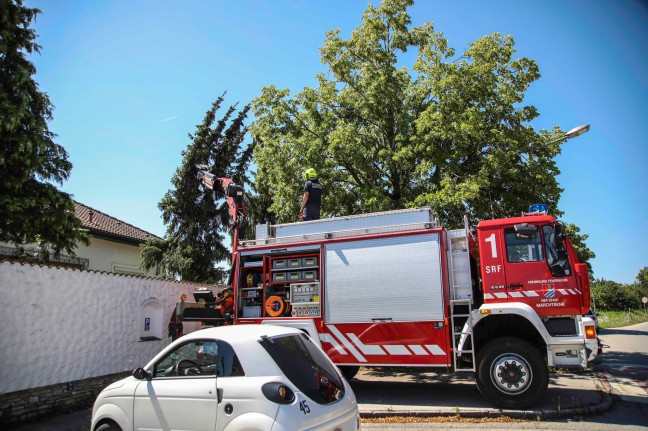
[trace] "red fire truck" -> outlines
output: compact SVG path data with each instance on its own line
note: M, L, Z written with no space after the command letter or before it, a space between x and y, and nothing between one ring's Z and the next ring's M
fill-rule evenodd
M231 287L217 300L210 291L195 292L196 303L181 301L176 307L175 324L192 320L214 325L254 323L283 325L302 329L318 342L349 379L353 377L360 366L436 367L447 371L474 372L479 390L497 406L523 409L541 399L548 386L548 367L585 367L597 338L593 322L581 317L590 310L590 292L586 265L579 262L560 222L548 214L546 206L536 205L520 217L480 221L474 238L466 222L464 229L448 230L439 225L430 208L409 209L276 225L257 225L255 241L239 241L233 248Z

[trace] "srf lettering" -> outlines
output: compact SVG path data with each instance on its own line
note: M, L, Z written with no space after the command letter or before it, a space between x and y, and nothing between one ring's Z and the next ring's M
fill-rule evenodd
M501 265L491 265L493 266L488 265L490 266L486 266L486 273L488 274L493 273L497 273L501 272Z

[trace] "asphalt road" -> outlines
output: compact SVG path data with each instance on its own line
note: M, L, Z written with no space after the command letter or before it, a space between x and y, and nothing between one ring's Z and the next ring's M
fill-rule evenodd
M645 396L648 392L648 322L624 328L608 329L602 329L599 335L603 343L609 346L596 367L601 372L608 376L613 389L617 392L622 400L629 401L646 402Z

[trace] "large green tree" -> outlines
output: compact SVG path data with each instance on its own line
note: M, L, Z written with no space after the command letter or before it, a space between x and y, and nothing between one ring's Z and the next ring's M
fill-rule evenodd
M229 215L224 193L220 188L215 188L213 192L203 186L197 177L197 164L209 166L209 171L219 178L230 178L240 184L245 182L253 147L245 143L247 128L245 122L250 108L247 106L237 112L236 105L232 106L217 120L217 115L225 99L222 95L213 104L194 134L189 136L191 142L183 153L182 165L177 169L171 181L173 188L167 192L159 204L167 231L164 239L150 239L141 246L143 259L142 266L146 269L156 269L158 275L190 281L215 283L223 281L226 270L216 265L229 259L229 241L225 242L225 233L229 224Z
M574 224L565 224L565 233L569 238L580 261L586 264L588 271L590 281L594 281L592 265L588 260L595 258L596 256L594 252L588 248L585 242L590 235L580 233L580 228Z
M317 86L292 95L289 90L267 86L253 103L255 121L251 130L256 141L255 162L259 168L256 186L270 192L274 198L270 209L281 222L296 221L304 168L316 168L325 187L323 215L336 215L430 205L445 224L459 226L465 213L476 219L520 214L532 202L547 202L554 214L561 214L556 205L562 191L555 178L559 172L554 159L560 151L560 142L552 142L562 132L557 128L551 131L536 131L528 123L539 115L535 107L522 104L525 92L540 75L536 63L528 58L516 58L513 37L492 34L475 41L460 55L455 54L441 33L435 31L432 22L413 28L407 10L413 0L383 0L379 7L369 5L362 18L362 24L345 40L338 30L328 32L320 55L328 71L317 76Z
M79 241L87 242L87 236L81 229L81 222L75 217L73 201L69 195L57 189L54 184L61 184L68 179L72 166L64 148L54 142L55 135L48 130L48 122L52 117L52 105L46 93L42 92L32 77L37 70L27 57L39 51L39 45L35 43L36 35L30 25L40 10L25 7L21 0L0 0L0 241L16 244L40 243L43 250L50 250L56 255L64 251L72 255Z
M630 287L631 295L633 302L633 308L643 307L642 298L644 297L648 297L648 267L643 267L639 272L636 277L636 281Z

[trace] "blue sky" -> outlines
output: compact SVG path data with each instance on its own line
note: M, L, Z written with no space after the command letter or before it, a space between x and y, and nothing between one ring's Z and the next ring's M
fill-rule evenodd
M188 133L193 133L213 101L227 90L226 104L246 104L259 94L260 87L272 84L298 93L304 86L315 86L315 75L324 70L318 53L328 30L339 28L345 38L358 26L367 1L352 0L114 1L26 1L26 5L42 9L34 25L42 53L33 57L41 90L48 93L56 109L49 129L58 135L57 142L65 147L74 166L70 179L61 187L77 200L162 237L165 231L157 206L181 160L181 151L189 144ZM527 93L525 103L536 106L541 115L532 126L548 129L557 124L564 130L589 122L591 131L566 143L558 160L560 185L565 189L559 206L565 213L562 220L578 225L590 237L586 243L598 255L592 262L596 276L629 284L648 262L648 205L645 193L648 167L648 7L642 0L517 0L420 0L409 10L414 26L431 20L459 53L471 42L493 31L514 36L518 56L536 59L542 76Z

